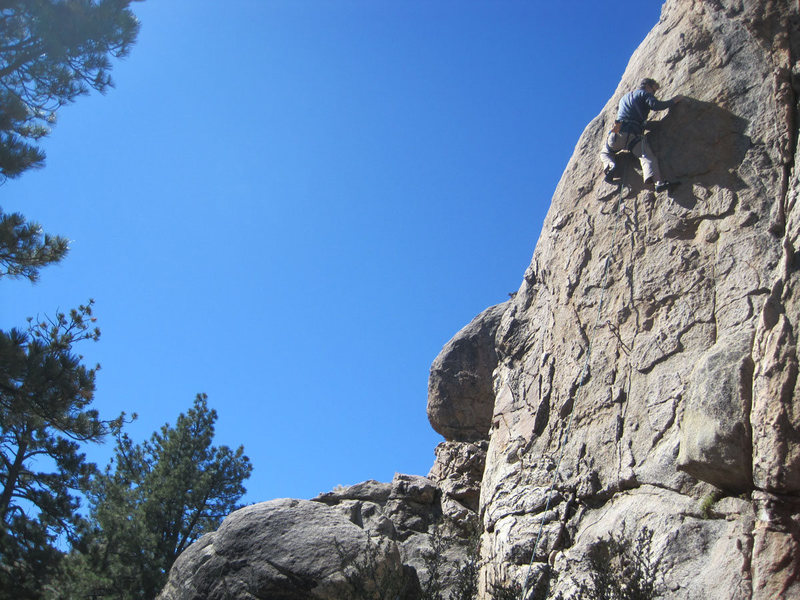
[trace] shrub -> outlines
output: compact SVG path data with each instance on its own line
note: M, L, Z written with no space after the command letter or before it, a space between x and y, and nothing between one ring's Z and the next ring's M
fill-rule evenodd
M589 550L588 557L590 569L589 578L591 585L580 583L578 597L584 600L652 600L659 592L659 576L660 560L652 558L652 545L653 531L644 527L633 541L611 535L608 540L600 540Z

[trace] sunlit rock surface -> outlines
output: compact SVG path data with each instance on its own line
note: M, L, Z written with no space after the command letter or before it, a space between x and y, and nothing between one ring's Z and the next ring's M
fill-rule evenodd
M495 407L481 498L484 581L535 579L548 562L560 576L556 587L568 594L585 574L587 549L600 537L654 529L654 548L663 558L664 588L669 598L800 598L800 540L796 502L800 493L800 399L797 388L798 234L796 155L798 48L797 2L676 0L665 3L660 21L633 56L616 92L599 116L588 125L559 184L523 284L505 312L497 332L498 367L494 373ZM650 114L660 120L650 137L666 178L683 182L674 192L657 194L643 185L637 162L630 155L619 160L624 174L622 190L603 182L598 155L620 97L647 75L661 82L660 97L686 95L686 100L666 112ZM547 512L547 494L562 452L559 474ZM703 514L703 499L728 494ZM543 518L545 524L534 556L534 546Z

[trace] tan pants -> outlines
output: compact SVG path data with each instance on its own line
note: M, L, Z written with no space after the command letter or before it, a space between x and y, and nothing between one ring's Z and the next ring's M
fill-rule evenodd
M616 164L613 156L618 152L626 148L639 158L643 172L643 178L645 183L653 183L661 181L661 176L657 159L643 135L632 147L628 148L629 143L637 137L635 134L623 132L617 133L609 132L606 143L600 155L604 168L614 168Z

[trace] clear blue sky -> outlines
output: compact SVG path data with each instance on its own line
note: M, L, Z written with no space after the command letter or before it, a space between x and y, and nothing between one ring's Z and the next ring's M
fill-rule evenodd
M151 0L133 5L143 28L130 57L114 65L116 88L104 96L94 94L61 111L58 124L45 143L47 166L0 187L0 204L73 241L63 264L43 270L40 284L4 281L0 304L1 328L24 325L26 316L51 314L94 298L102 339L79 349L90 363L101 362L95 404L109 419L123 410L140 414L128 432L137 442L190 406L196 392L205 392L219 413L216 443L244 447L255 466L245 502L282 497L302 498L367 479L390 480L395 472L427 474L440 438L429 426L425 411L428 369L441 347L475 315L517 289L532 254L552 194L582 130L611 96L634 49L658 20L661 3L650 0L548 2L533 0ZM111 442L87 454L104 466Z

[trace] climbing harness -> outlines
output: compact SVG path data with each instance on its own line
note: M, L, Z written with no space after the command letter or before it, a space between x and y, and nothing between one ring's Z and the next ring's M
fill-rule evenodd
M565 429L561 437L559 455L550 485L547 492L547 497L544 510L541 514L540 525L535 541L521 593L520 600L525 600L527 596L531 570L539 543L544 530L545 517L550 508L554 488L559 477L561 465L568 439L572 422L575 412L574 400L586 380L593 346L593 335L589 339L585 360L579 376L577 387L573 393L573 406ZM600 325L605 300L610 263L613 252L616 247L619 224L619 214L625 210L625 204L623 194L623 186L625 179L625 169L622 174L618 188L618 199L615 211L616 215L612 240L611 250L606 257L601 282L601 295L598 307L597 319L592 332L596 330Z

